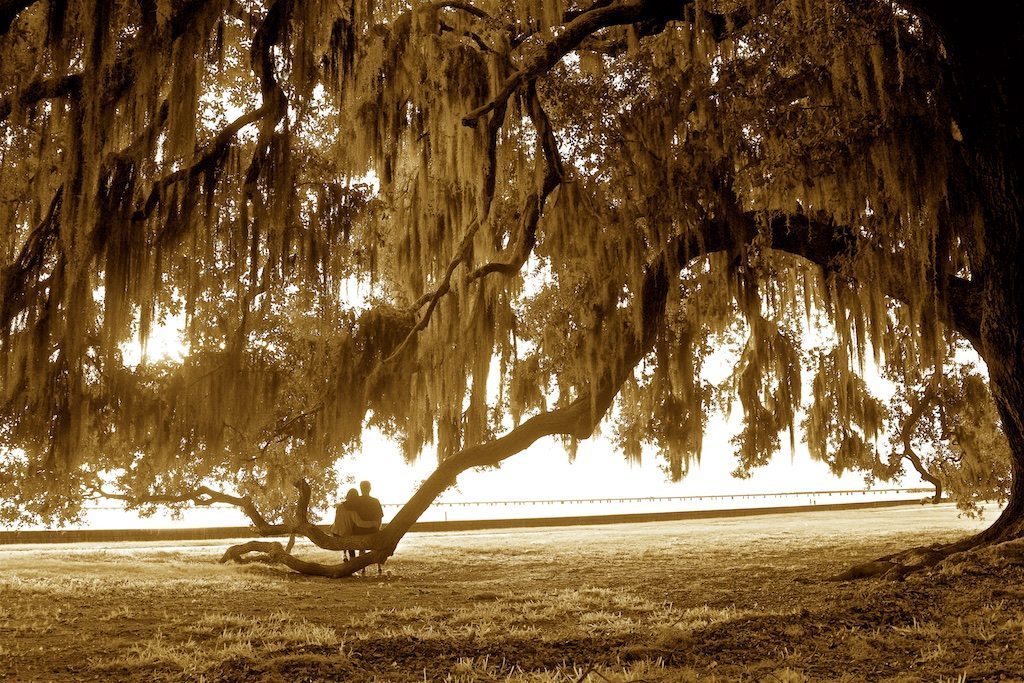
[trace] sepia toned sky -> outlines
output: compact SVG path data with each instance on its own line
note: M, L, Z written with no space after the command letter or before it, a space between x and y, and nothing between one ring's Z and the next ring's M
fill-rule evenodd
M728 422L722 415L711 416L706 433L702 458L680 482L672 482L659 466L659 459L653 451L639 464L627 462L600 434L581 443L573 463L555 439L540 440L524 452L505 461L499 469L469 471L459 477L457 487L441 496L439 501L539 500L617 497L680 496L808 491L864 488L863 476L849 472L840 477L832 475L825 464L812 459L804 445L798 442L796 452L789 452L787 440L768 466L757 470L749 480L731 477L736 461L729 439L738 427L738 410ZM365 478L372 481L375 494L384 502L403 502L434 467L434 458L426 454L414 465L404 464L398 445L368 432L361 454L341 462L340 472L357 482ZM907 475L901 485L915 487L923 485L918 477ZM898 483L880 483L877 487L893 487Z
M825 464L811 459L798 431L795 451L790 452L788 436L783 434L781 450L768 466L757 470L748 481L730 476L737 463L729 439L740 429L741 410L737 407L729 417L717 412L709 415L701 459L681 481L673 483L661 468L661 460L653 450L645 454L642 463L629 463L600 432L582 443L573 462L555 438L542 439L527 450L507 460L499 469L468 471L459 477L458 486L441 496L440 501L538 500L619 497L678 496L784 492L864 488L863 476L848 472L840 477L833 475ZM436 466L434 454L426 453L411 465L403 461L399 445L386 439L371 429L364 434L361 452L340 462L339 473L354 484L366 478L373 483L374 494L386 503L403 503ZM181 359L186 353L179 332L180 320L171 319L152 331L147 350L147 359ZM730 359L711 357L705 371L713 381L723 381ZM142 355L138 345L126 344L123 349L127 363L136 364ZM901 485L915 487L924 485L914 472L906 476ZM880 483L878 487L896 487L896 483Z

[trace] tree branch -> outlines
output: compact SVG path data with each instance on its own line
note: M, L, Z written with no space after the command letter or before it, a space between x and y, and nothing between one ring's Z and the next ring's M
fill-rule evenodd
M472 281L492 273L500 273L506 275L513 275L519 272L528 259L537 241L536 231L547 199L561 182L563 175L562 161L550 121L541 103L536 91L535 83L531 81L527 87L527 96L529 107L529 114L537 133L539 145L542 151L544 174L540 189L528 196L523 207L519 233L512 248L503 260L487 263L475 269L469 276Z
M588 391L583 393L568 406L540 413L495 440L466 448L442 462L385 528L377 534L383 541L381 547L390 555L402 537L438 495L454 484L458 474L470 468L495 465L525 449L542 437L559 434L580 438L588 437L610 407L623 382L652 347L663 320L668 291L667 257L663 256L647 267L640 293L642 329L633 331L635 336L623 352L620 362L610 364L611 369Z
M30 106L44 99L79 96L84 82L85 72L80 72L51 78L37 78L15 95L0 98L0 122L6 120L16 107ZM137 54L140 50L144 52L161 43L163 36L141 35L142 44L131 47L110 67L104 97L104 106L112 107L129 92L136 79ZM200 11L210 0L190 0L176 5L176 10L167 23L166 36L167 42L172 42L183 35ZM3 22L5 16L14 17L5 13L4 5L0 5L0 36L4 35ZM31 4L28 0L8 0L7 5L14 7Z
M941 369L937 369L927 383L924 390L914 403L909 414L902 423L900 431L900 439L903 445L903 452L899 457L908 460L924 481L935 487L934 503L940 502L942 495L942 482L931 472L927 469L913 447L912 442L912 433L926 412L934 403L938 396L938 388L942 375Z
M107 492L97 487L93 489L99 496L112 500L118 500L126 502L132 505L188 503L202 507L209 506L217 503L228 504L238 507L244 512L261 535L276 535L282 532L282 527L270 524L260 512L249 496L235 496L211 489L205 486L200 486L194 490L175 494L156 494L139 496Z
M38 1L36 0L0 0L0 37L7 34L20 13Z
M802 214L773 216L769 221L770 247L803 257L830 272L839 271L841 262L858 254L875 250L874 257L884 260L890 257L857 237L855 232L850 228L812 219ZM981 288L979 283L951 275L943 282L934 282L937 292L946 294L935 311L945 323L978 348L980 343L981 308L980 304ZM901 268L885 268L883 281L872 283L888 296L904 303L911 303L912 298ZM747 233L756 234L757 214L747 213L740 218L747 224L741 228ZM933 271L930 277L938 277Z
M371 373L371 377L379 372L381 368L396 358L410 345L412 341L428 324L441 298L450 291L453 274L457 267L469 258L473 240L479 228L489 217L495 190L497 167L497 144L498 134L505 120L507 102L502 102L493 109L493 114L488 122L484 177L484 194L479 216L470 224L453 258L448 265L440 283L434 291L424 295L415 303L414 311L427 304L427 309L403 340Z
M83 82L82 74L77 73L56 78L44 79L36 79L28 84L24 89L9 96L0 97L0 122L5 121L13 112L17 108L24 108L34 105L43 100L65 97L76 97L80 94Z
M441 463L389 523L377 533L358 538L361 547L374 549L370 554L341 564L329 565L301 560L286 552L280 544L253 542L229 549L222 560L244 561L252 551L265 553L263 560L282 564L302 573L334 577L347 576L372 563L384 561L393 554L400 540L439 495L454 484L459 474L470 468L495 465L527 448L540 438L560 434L578 438L588 437L610 407L622 384L652 347L663 322L669 286L668 263L687 264L696 258L716 251L733 250L751 242L758 234L758 215L741 210L728 196L721 212L706 223L702 232L676 244L646 269L640 293L642 330L637 330L622 352L620 362L612 362L603 376L588 390L583 392L569 405L535 415L497 439L465 448ZM804 216L774 216L768 223L771 247L799 255L829 270L835 270L861 247L851 232L828 224L818 224ZM293 527L320 547L339 550L347 548L352 538L333 537L308 522L309 486L302 481L295 483L300 492Z
M280 544L254 541L229 548L220 561L246 562L250 552L265 553L257 560L283 564L300 573L336 578L348 576L371 564L382 563L393 554L398 543L437 496L454 484L458 475L469 468L497 464L525 449L542 437L559 434L580 438L589 436L609 409L622 384L652 347L663 322L669 286L667 253L645 269L640 295L642 329L636 330L623 329L629 339L619 363L611 363L604 375L591 389L582 393L570 405L533 416L498 439L466 448L441 463L391 521L375 534L356 537L336 537L328 535L304 520L310 495L308 484L302 480L294 482L300 493L296 510L295 529L322 548L342 550L350 547L353 540L361 542L354 548L371 548L371 552L344 563L332 565L303 561L286 552Z
M223 156L235 135L243 128L259 121L275 110L273 103L265 102L262 106L238 117L221 130L215 138L196 151L198 158L190 165L173 172L154 182L151 190L143 207L135 211L132 217L133 222L145 220L159 204L163 191L175 183L198 176Z
M13 263L0 269L0 290L3 294L3 299L0 303L0 329L7 330L14 318L25 307L25 292L32 274L40 270L52 246L58 238L60 230L59 212L63 196L63 185L55 192L45 216L35 228L31 231Z
M494 97L488 102L466 114L462 121L464 125L474 127L478 119L508 101L512 94L521 84L535 79L547 71L594 32L607 27L633 23L641 19L665 13L652 9L662 4L648 0L595 7L578 15L563 26L556 36L542 46L534 57L521 68L506 79ZM677 12L681 17L681 7L689 3L681 2Z
M341 578L350 576L372 564L381 564L389 557L383 551L375 550L339 564L326 564L301 560L290 553L279 542L267 541L252 541L230 547L218 561L222 563L233 561L238 563L261 562L273 564L282 564L297 572L308 575L330 578ZM253 559L247 555L254 552L264 553Z

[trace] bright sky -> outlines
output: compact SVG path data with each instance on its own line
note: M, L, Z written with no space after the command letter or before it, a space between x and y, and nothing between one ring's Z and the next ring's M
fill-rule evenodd
M768 465L755 471L751 479L743 480L730 476L738 462L729 439L739 430L742 412L738 405L729 417L715 412L708 419L701 462L692 464L689 474L678 482L671 482L661 466L661 460L652 449L641 463L630 463L599 433L581 443L573 462L555 438L543 438L525 451L509 458L498 468L469 471L460 475L457 486L439 497L438 502L466 502L739 495L865 489L863 475L848 472L837 478L826 465L811 458L799 432L795 451L791 452L784 434L783 446ZM349 481L337 492L339 501L350 484L366 479L372 481L374 494L386 504L403 504L436 466L435 457L428 452L412 465L404 462L399 446L372 429L364 434L362 451L339 462L339 474ZM123 528L185 526L235 526L247 523L239 511L214 507L189 510L180 520L163 513L141 519L134 513L126 513L110 502L88 513L82 525L94 528ZM449 511L464 518L490 517L548 516L649 511L601 503L592 505L452 509L426 514L427 519L448 518ZM152 361L167 359L181 361L188 352L180 337L183 319L171 319L152 331L146 356ZM665 502L672 509L808 503L808 499L779 501L708 501L701 503ZM881 482L873 488L920 487L926 486L913 471L900 482ZM142 359L142 351L137 342L123 345L124 361L133 366ZM729 360L709 357L711 373L713 381L722 381ZM394 514L395 508L386 508L386 515Z
M805 446L798 442L796 452L791 454L786 443L769 465L756 471L750 480L736 479L730 473L738 463L728 440L738 427L738 410L728 422L722 415L712 416L708 423L702 459L681 482L672 482L660 468L658 457L653 453L640 464L630 464L602 437L596 436L581 443L575 461L571 463L558 442L551 438L540 440L527 450L506 460L499 469L469 471L459 476L457 488L443 495L440 501L535 500L657 496L679 496L851 489L864 489L864 477L851 473L836 478L826 465L811 458ZM341 463L340 471L355 481L370 479L376 496L385 502L401 502L407 499L417 484L429 475L435 464L434 458L427 454L411 467L404 463L398 446L376 435L366 434L362 453ZM901 485L915 487L924 485L917 476L907 476ZM896 483L883 483L878 487L893 487Z
M783 447L768 466L755 471L753 477L745 481L730 476L737 463L730 439L738 430L742 412L738 405L729 417L719 414L709 416L701 462L693 465L681 482L671 482L655 452L651 451L640 464L630 463L600 433L582 442L572 463L558 441L552 438L542 439L527 450L506 460L499 469L470 471L460 475L457 488L450 490L438 500L445 501L535 500L657 496L678 496L784 492L864 488L863 476L852 472L836 478L824 463L812 459L798 431L796 451L790 452L786 435L782 438ZM374 494L386 503L403 503L436 466L435 456L427 452L412 466L404 462L399 445L370 430L364 435L362 451L340 463L340 473L355 482L365 479L372 481ZM146 354L150 360L169 358L180 360L187 353L180 336L183 320L175 319L153 329ZM723 379L729 359L712 357L704 369L714 382ZM123 346L125 361L133 365L142 357L138 343ZM914 487L925 485L914 472L900 485ZM901 483L880 483L877 487L892 487Z

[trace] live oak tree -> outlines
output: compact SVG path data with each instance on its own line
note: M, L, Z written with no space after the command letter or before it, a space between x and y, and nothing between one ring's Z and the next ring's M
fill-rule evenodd
M42 515L71 514L84 495L98 491L146 502L241 504L261 531L275 531L260 507L282 514L292 482L299 490L284 527L328 549L346 546L308 522L308 508L332 489L331 464L372 425L401 440L409 457L436 446L440 465L358 560L330 566L304 562L277 543L252 542L228 552L234 558L258 550L301 571L340 577L387 556L430 502L468 468L496 464L545 436L585 439L607 414L620 415L663 451L677 474L698 451L710 396L700 371L711 340L742 322L745 337L733 387L746 416L738 450L743 463L763 461L797 422L802 394L799 340L815 310L831 318L845 365L871 355L895 374L943 366L949 334L966 339L984 360L1011 457L1012 482L1005 511L987 530L944 551L1016 539L1024 528L1024 293L1020 184L1022 102L1012 79L1020 69L1021 9L968 10L932 1L812 0L377 1L273 0L1 0L0 5L0 223L3 263L0 311L5 496ZM189 352L181 364L126 364L123 344L168 315L184 315ZM839 418L854 421L853 405L841 404Z

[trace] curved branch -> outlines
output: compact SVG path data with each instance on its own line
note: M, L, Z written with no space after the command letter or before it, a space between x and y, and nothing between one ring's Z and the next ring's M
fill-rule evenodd
M588 391L583 393L568 406L540 413L493 441L468 447L442 462L384 529L377 534L383 541L381 545L390 556L400 540L438 495L451 486L461 472L474 467L493 466L525 449L542 437L560 434L582 439L589 436L610 407L623 382L630 376L634 368L653 346L658 331L662 325L669 288L667 258L664 254L647 269L640 292L642 329L634 331L635 337L623 352L621 359Z
M504 106L515 91L521 84L535 79L550 69L584 40L596 31L613 26L634 23L645 18L666 15L664 3L649 1L597 6L576 16L562 27L555 37L542 46L536 55L517 71L507 78L491 100L468 113L461 119L464 125L474 127L478 119L500 106ZM671 15L681 17L681 9L688 2L681 2Z
M472 281L492 273L500 273L506 275L513 275L519 272L528 259L537 241L536 231L548 197L559 185L563 177L563 164L551 123L536 92L535 82L531 81L527 88L529 114L537 133L539 145L542 151L544 168L544 175L539 189L527 197L522 213L521 226L514 246L504 260L487 263L475 269L469 276Z
M230 547L219 560L220 564L232 561L239 563L260 562L274 564L282 564L302 574L332 578L341 578L350 576L372 564L383 564L389 556L382 551L375 550L338 564L326 564L302 560L291 554L280 542L270 541L251 541ZM264 553L254 558L249 557L249 553Z
M196 177L208 169L223 156L235 135L243 128L259 121L277 109L274 102L265 102L261 107L241 115L226 126L209 142L197 150L197 159L190 165L173 172L154 182L151 190L143 207L135 211L132 217L133 222L145 220L159 204L163 191L175 183Z
M486 263L473 270L467 277L471 280L479 279L491 273L514 274L521 269L536 243L536 229L543 211L546 200L560 183L564 173L561 157L551 123L536 92L535 82L531 81L528 86L529 114L537 132L539 145L543 154L545 172L540 188L526 199L522 214L521 229L514 247L504 260ZM469 255L460 249L460 256L450 263L441 286L417 300L412 309L417 310L429 302L433 308L438 299L449 291L451 278L456 266ZM429 320L429 310L418 323L417 327ZM493 197L493 171L489 185ZM492 149L491 170L495 168ZM464 242L461 248L468 248L470 242ZM470 232L474 235L478 225Z
M367 555L341 564L329 565L301 560L286 552L281 545L255 542L230 549L223 559L243 561L252 552L264 553L262 560L282 564L302 573L333 577L347 576L372 563L381 562L392 555L401 539L438 496L455 483L459 474L474 467L495 465L527 448L540 438L559 434L586 439L607 412L620 388L643 357L649 352L662 325L669 286L668 263L687 264L693 259L717 251L736 249L758 236L757 216L726 201L722 212L704 225L702 232L673 246L646 270L640 294L642 327L623 351L622 356L591 389L582 393L568 406L536 414L498 439L468 447L440 463L388 525L375 534L359 537L332 537L305 519L309 496L308 483L296 482L300 495L293 524L295 531L304 534L321 547L339 550L354 546L374 549ZM786 217L776 216L768 223L773 248L782 249L804 257L829 269L834 269L860 247L851 232L832 225L818 224L801 215Z
M245 513L259 533L263 535L278 535L284 530L279 526L270 524L260 512L249 496L235 496L218 491L205 486L199 486L195 490L174 494L158 494L139 496L106 492L99 488L93 488L97 495L112 500L120 500L133 505L189 503L201 507L209 506L217 503L228 504L238 507Z
M773 216L769 221L770 247L802 257L820 266L827 272L838 271L842 262L858 254L871 252L882 261L890 256L859 239L852 228L814 220L803 214ZM982 289L980 283L949 274L944 281L934 283L942 299L934 312L949 326L979 349L981 342L980 328L982 308L979 304ZM911 303L911 295L906 282L900 275L904 270L900 268L885 268L882 281L871 283L889 296L904 303ZM741 232L752 237L757 231L757 214L749 212L739 215ZM938 280L938 275L932 270L930 277Z
M932 501L936 503L940 502L942 495L942 481L927 469L913 447L912 442L912 433L928 409L937 398L938 386L942 376L940 370L936 370L928 382L923 392L914 403L910 413L901 425L900 438L904 448L900 457L909 461L924 481L932 485L936 489Z
M488 123L484 176L484 194L480 214L470 225L446 270L441 282L434 291L421 297L414 306L415 311L427 303L428 308L402 341L372 372L371 376L400 355L411 343L414 338L427 326L441 298L450 291L453 274L457 267L469 258L473 240L480 226L488 219L494 196L497 170L497 142L498 134L504 122L507 108L504 102L495 108L493 114Z
M924 481L934 486L935 492L932 498L932 503L938 503L942 501L943 486L942 481L928 470L920 458L912 447L906 447L902 457L908 460Z

